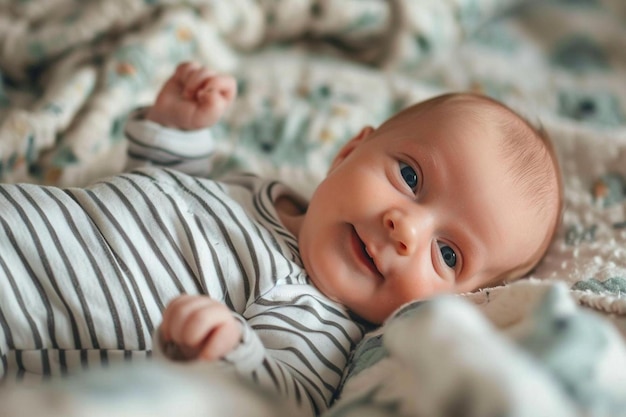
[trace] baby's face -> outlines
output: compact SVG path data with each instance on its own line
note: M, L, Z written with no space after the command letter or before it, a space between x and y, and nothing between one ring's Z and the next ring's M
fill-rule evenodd
M435 114L410 123L396 123L382 127L376 131L366 129L344 146L336 158L327 177L314 193L298 236L303 262L316 288L368 321L380 324L398 307L407 302L441 293L472 291L536 257L545 240L551 221L538 214L527 199L512 186L511 174L497 146L497 129L485 123L460 119L450 120Z

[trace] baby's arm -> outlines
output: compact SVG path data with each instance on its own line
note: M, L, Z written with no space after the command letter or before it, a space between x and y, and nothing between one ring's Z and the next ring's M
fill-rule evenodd
M238 373L264 387L280 394L299 408L301 415L318 415L327 408L338 385L352 345L362 337L362 330L352 320L331 308L327 309L310 297L299 297L302 304L281 305L275 301L266 300L260 305L250 307L253 311L260 310L247 320L228 310L226 306L205 296L185 296L176 299L166 308L158 339L153 346L158 353L160 349L168 358L185 360L222 358L234 366ZM209 310L218 305L222 306L215 311L217 318L201 317L212 314Z
M174 73L162 87L153 106L137 110L130 115L125 127L125 133L129 144L126 170L148 165L174 168L185 173L203 176L209 176L211 172L211 161L215 147L215 143L208 128L215 124L236 96L236 82L233 76L216 74L212 71L195 63L184 63L179 65Z

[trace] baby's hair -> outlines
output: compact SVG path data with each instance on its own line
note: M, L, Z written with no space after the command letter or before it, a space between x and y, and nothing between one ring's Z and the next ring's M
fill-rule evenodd
M496 124L502 133L501 151L504 159L509 163L513 185L527 197L531 205L541 217L555 216L543 243L529 260L494 279L490 284L513 280L529 273L543 257L558 228L563 204L561 172L554 148L551 141L542 126L536 127L525 118L504 104L487 96L471 93L450 93L437 96L414 105L400 112L396 117L415 116L426 111L435 109L443 105L450 106L450 110L469 114L478 120Z
M561 171L554 147L546 131L542 125L534 126L529 120L502 103L485 96L475 95L473 96L487 104L487 108L495 112L493 119L498 121L503 132L503 140L501 146L502 155L509 164L513 180L513 186L521 191L537 211L538 215L545 218L553 218L550 228L542 244L528 262L496 278L493 282L510 281L517 279L533 270L543 257L555 235L561 220L563 205L563 195Z

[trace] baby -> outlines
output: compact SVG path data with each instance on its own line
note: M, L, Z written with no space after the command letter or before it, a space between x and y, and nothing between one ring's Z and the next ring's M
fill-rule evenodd
M465 292L525 275L541 260L557 227L561 205L559 172L555 156L545 136L504 105L476 94L449 94L419 103L397 114L377 128L365 127L339 150L327 174L308 202L284 184L246 175L215 181L181 172L208 175L213 144L209 130L236 96L235 80L187 62L166 82L152 107L135 112L127 124L130 166L154 165L104 180L86 188L63 189L30 185L3 185L0 189L0 269L0 347L3 374L61 374L82 366L144 355L151 348L174 359L222 360L246 376L292 400L307 414L319 414L328 407L351 350L371 324L380 324L404 303L440 294Z

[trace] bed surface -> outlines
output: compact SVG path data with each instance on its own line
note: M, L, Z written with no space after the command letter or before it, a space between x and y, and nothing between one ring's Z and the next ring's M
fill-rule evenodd
M470 294L405 305L380 329L368 335L355 351L339 394L327 416L429 416L486 415L545 416L626 416L626 97L626 3L620 0L462 0L188 1L26 1L0 1L0 178L5 182L24 181L68 187L82 185L122 170L126 145L120 128L130 109L150 103L163 80L182 60L196 60L237 76L240 96L219 127L221 170L244 169L280 178L308 194L323 176L334 152L363 125L377 125L400 108L443 91L468 90L485 93L506 103L544 126L553 140L562 165L565 203L563 222L545 259L528 279ZM153 416L169 415L171 403L197 401L210 412L212 404L191 386L211 387L215 379L187 368L147 365L138 370L115 368L97 379L88 375L33 391L0 391L0 415L18 405L23 415L112 415L136 415L139 408ZM223 389L240 391L265 404L267 397L235 381ZM290 415L288 410L259 407L258 415ZM146 383L142 394L131 389ZM193 408L179 415L197 415ZM167 387L168 396L157 394Z

